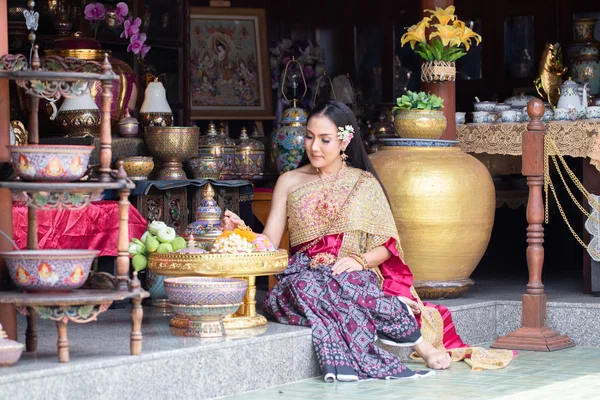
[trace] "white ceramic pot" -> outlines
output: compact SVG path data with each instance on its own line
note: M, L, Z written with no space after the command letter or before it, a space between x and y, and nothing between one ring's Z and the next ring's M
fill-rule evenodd
M166 94L166 90L161 82L150 82L145 90L145 94L143 103L140 109L140 113L173 113L167 101Z

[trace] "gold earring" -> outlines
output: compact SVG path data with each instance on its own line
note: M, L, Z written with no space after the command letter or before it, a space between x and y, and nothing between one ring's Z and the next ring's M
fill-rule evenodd
M343 150L341 155L340 156L342 161L344 162L348 159L348 155L345 152L345 150Z

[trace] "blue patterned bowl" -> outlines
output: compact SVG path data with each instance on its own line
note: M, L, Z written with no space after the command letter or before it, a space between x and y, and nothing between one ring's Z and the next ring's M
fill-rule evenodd
M246 280L235 278L192 277L182 277L180 278L169 278L164 280L164 288L170 303L181 305L228 305L241 303L245 295L248 284Z

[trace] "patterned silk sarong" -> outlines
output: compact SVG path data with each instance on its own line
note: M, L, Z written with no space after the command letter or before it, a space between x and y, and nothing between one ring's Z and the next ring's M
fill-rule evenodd
M422 340L417 323L406 305L397 298L385 296L379 287L377 275L369 271L354 272L331 276L331 265L324 265L311 268L311 260L305 253L298 253L291 257L289 267L278 277L279 281L264 301L263 310L266 316L281 323L311 327L314 348L326 381L340 380L349 381L365 378L414 378L428 374L413 371L403 365L397 357L375 345L377 335L388 345L412 346Z

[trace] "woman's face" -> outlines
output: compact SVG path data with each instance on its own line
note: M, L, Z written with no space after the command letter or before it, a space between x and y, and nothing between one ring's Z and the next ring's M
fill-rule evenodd
M345 148L337 136L338 128L329 118L323 115L315 115L309 119L304 140L305 149L312 166L316 168L323 168L336 163L341 162L340 155L340 151Z

